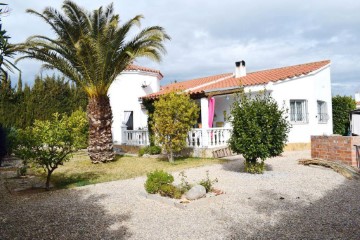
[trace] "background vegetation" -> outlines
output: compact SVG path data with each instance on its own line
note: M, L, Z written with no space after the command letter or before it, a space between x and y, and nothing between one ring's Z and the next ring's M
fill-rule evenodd
M87 97L83 90L64 80L64 78L53 75L44 77L38 76L34 79L34 84L31 88L27 83L23 88L22 79L19 78L17 85L13 87L10 79L3 79L0 84L0 125L8 128L12 127L19 128L25 128L31 126L35 120L50 120L53 114L55 113L71 115L75 111L80 109L85 111L87 103Z
M355 109L356 109L356 103L354 99L350 96L343 96L337 95L332 98L332 103L333 125L333 133L336 134L344 135L348 135L350 130L349 129L350 125L349 118L349 112Z

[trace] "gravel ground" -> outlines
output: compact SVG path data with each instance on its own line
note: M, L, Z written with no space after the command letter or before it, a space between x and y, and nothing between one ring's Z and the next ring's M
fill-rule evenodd
M99 184L68 190L63 190L24 196L7 195L1 180L0 185L0 239L360 239L360 181L348 180L331 170L319 167L310 167L298 165L296 160L310 157L308 150L298 152L286 152L283 156L267 160L267 171L262 175L254 175L243 173L243 160L239 157L233 157L231 163L189 169L185 172L190 182L205 178L208 169L211 178L219 178L215 186L227 193L216 197L200 199L187 205L184 210L155 200L145 198L144 184L145 177ZM176 178L179 173L172 173Z

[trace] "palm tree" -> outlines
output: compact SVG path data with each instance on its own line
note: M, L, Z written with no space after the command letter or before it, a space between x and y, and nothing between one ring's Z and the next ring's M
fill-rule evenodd
M119 15L114 14L113 3L105 8L101 7L92 12L88 12L71 1L64 1L62 7L63 13L50 7L39 13L33 10L27 10L27 12L38 16L51 26L57 37L53 39L45 36L31 36L26 42L22 44L24 56L20 57L18 61L25 58L35 59L43 62L43 69L57 69L67 77L83 88L89 97L87 112L89 123L89 140L88 153L93 163L113 161L114 157L111 128L112 113L107 92L111 84L120 73L132 62L139 57L145 57L159 62L165 52L164 41L170 39L163 28L158 26L147 27L130 39L128 35L134 25L140 25L140 21L143 17L138 15L121 25Z
M5 8L6 9L0 8L0 72L1 78L0 80L6 80L8 79L8 75L7 70L11 71L9 72L14 72L13 69L14 69L20 72L20 71L9 59L9 58L13 58L15 54L19 49L19 47L15 45L9 43L8 40L11 38L7 35L7 31L2 29L2 25L1 20L2 15L9 13L9 9ZM0 3L0 6L5 6L8 4Z

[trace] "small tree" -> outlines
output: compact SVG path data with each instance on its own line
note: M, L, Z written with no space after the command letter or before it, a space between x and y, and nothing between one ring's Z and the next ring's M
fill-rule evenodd
M232 136L229 141L232 151L243 155L246 161L245 164L245 171L252 173L262 173L264 170L264 160L267 158L277 156L281 154L285 145L290 127L289 123L284 115L287 111L284 109L280 109L274 99L268 94L266 92L257 94L252 99L251 94L247 95L242 92L237 97L237 99L234 103L231 110L232 116L231 121L233 128ZM260 164L256 161L260 159Z
M169 161L172 163L174 162L174 152L180 152L186 145L186 139L188 132L195 123L199 112L199 108L193 100L191 100L189 95L181 92L171 92L160 97L154 104L155 110L153 116L152 126L155 133L155 141L160 144L163 150L167 153Z
M51 175L58 166L61 165L70 158L72 152L76 150L73 144L74 142L74 138L72 134L71 124L69 124L69 119L65 115L60 118L60 114L55 113L52 121L40 121L36 120L33 127L29 127L24 130L19 130L19 140L18 145L15 151L15 155L19 156L20 158L28 160L34 163L38 166L44 168L47 174L46 183L46 190L49 190L50 186L50 179Z
M85 110L84 112L81 108L76 111L73 112L68 119L70 129L71 127L72 134L74 141L74 147L77 149L83 149L87 148L88 144L88 132L89 126L86 114Z
M332 97L332 102L333 124L333 133L336 134L347 135L349 131L350 124L349 117L349 112L355 109L356 109L356 103L354 99L352 97L348 96L341 96L337 95L337 96Z

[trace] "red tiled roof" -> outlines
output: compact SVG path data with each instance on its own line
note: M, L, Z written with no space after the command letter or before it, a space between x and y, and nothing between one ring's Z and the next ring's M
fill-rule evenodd
M323 67L329 64L331 62L328 60L326 61L317 62L311 63L303 64L292 66L273 69L265 70L249 73L245 77L237 78L233 77L207 86L196 90L197 91L205 91L213 89L220 89L225 88L238 87L240 84L244 86L260 85L283 80L296 77L299 77L303 75L306 75Z
M226 74L222 74L206 77L189 80L181 82L179 82L171 84L161 87L161 90L157 92L147 95L143 98L155 98L163 94L176 90L185 90L190 89L194 87L199 86L206 84L210 84L215 81L226 77L230 77L232 76L231 72Z
M131 64L127 66L125 70L130 71L141 71L148 72L157 73L161 75L162 78L163 76L159 70L157 70L145 67L132 64Z
M318 70L327 65L331 63L328 59L324 61L316 62L297 65L273 69L265 70L249 73L245 77L236 78L230 73L195 79L177 83L171 84L165 86L158 92L146 96L143 98L155 98L160 95L164 94L173 90L187 90L189 93L194 94L204 93L205 91L209 91L219 89L228 89L235 88L241 85L245 86L260 85L283 80L309 74L314 71Z

